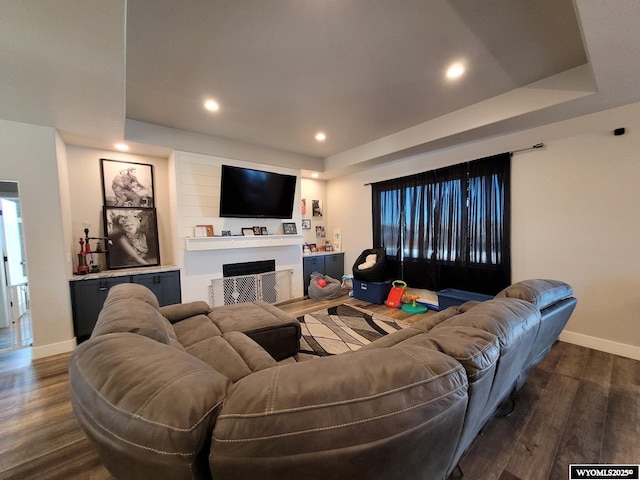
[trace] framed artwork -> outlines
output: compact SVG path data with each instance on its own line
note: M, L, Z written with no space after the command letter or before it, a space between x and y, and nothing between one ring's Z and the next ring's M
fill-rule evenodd
M312 200L312 216L315 217L323 217L322 204L321 200Z
M324 238L326 235L324 226L316 226L316 237L319 238Z
M253 230L254 235L261 235L261 230L260 226L255 226L254 225Z
M301 213L303 217L306 215L306 199L301 199Z
M104 207L115 207L154 208L153 165L105 159L101 159L101 171L103 202Z
M302 219L302 229L311 229L311 220L309 219Z
M113 207L105 206L103 210L105 235L109 239L106 258L108 269L118 269L160 265L160 257L158 239L157 220L155 208L141 208Z
M260 230L261 230L261 235L268 235L268 230L266 226L262 226Z
M242 235L245 236L254 236L255 234L254 228L250 227L244 227L246 228L242 228Z
M296 234L297 232L296 224L293 222L284 222L283 224L284 234Z

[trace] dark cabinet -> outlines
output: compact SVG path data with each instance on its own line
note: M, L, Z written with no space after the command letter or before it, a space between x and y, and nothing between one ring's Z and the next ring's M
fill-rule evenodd
M133 283L138 283L143 285L150 289L156 296L161 306L179 303L181 302L181 292L179 272L172 272L145 274L141 274L133 276Z
M71 296L74 332L78 342L86 340L91 334L110 288L115 285L123 283L139 283L144 285L154 292L161 306L181 302L180 272L178 270L162 272L126 275L93 279L84 279L70 281Z
M311 274L314 272L318 272L336 279L340 280L344 274L344 254L340 253L324 254L307 256L303 257L303 269L304 295L308 295L308 290Z

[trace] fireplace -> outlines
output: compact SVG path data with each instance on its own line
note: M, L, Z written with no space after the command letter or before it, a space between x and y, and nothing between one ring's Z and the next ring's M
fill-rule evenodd
M293 269L275 271L275 260L261 260L257 261L235 263L222 265L223 279L212 279L210 289L210 302L212 306L228 305L258 301L264 301L271 304L291 299L291 278L293 274Z
M223 273L223 277L230 277L244 275L258 274L275 271L275 259L270 260L265 260L227 264L222 264Z

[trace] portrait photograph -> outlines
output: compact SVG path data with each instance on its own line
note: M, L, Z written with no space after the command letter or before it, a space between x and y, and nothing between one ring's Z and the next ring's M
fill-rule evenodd
M320 200L312 200L312 216L315 217L323 217L322 201Z
M160 265L156 210L143 208L109 207L104 207L104 229L106 237L110 240L107 246L108 253L106 256L108 269L132 268L136 267Z
M105 159L101 159L101 170L103 197L103 206L118 207L154 208L153 166L146 164L127 162Z

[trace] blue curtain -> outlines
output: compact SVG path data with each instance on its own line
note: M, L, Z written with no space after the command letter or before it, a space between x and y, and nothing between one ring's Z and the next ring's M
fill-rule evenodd
M511 154L506 153L471 162L378 183L372 184L373 224L373 246L386 249L389 278L401 278L410 286L435 290L454 288L490 294L494 294L511 283L510 242L510 176Z

